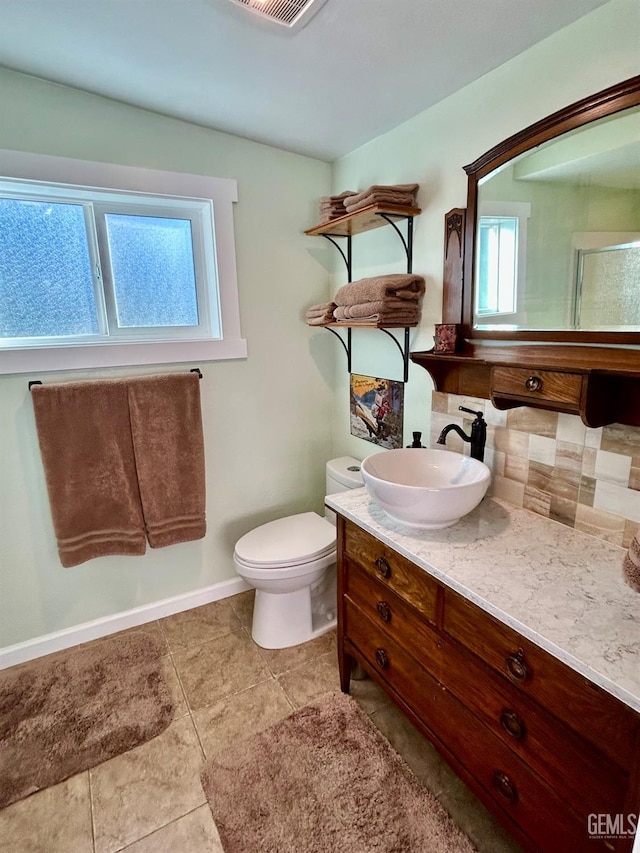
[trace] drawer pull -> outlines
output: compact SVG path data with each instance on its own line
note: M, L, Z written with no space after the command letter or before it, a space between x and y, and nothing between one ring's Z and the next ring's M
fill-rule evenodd
M524 723L520 717L511 709L505 709L500 716L500 722L504 730L511 736L518 740L523 740L526 733L526 728Z
M494 786L497 790L508 802L513 803L517 801L518 797L516 788L514 784L504 772L500 771L495 771L493 778L493 782Z
M378 664L383 670L389 666L389 659L386 651L382 648L378 648L375 653L375 657Z
M505 663L507 672L513 680L520 682L526 681L530 676L530 672L524 657L524 652L522 648L519 648L517 653L512 653L507 656Z
M534 392L540 390L542 385L542 381L540 377L534 375L527 378L525 382L525 386L527 390Z
M378 573L384 578L389 578L391 574L391 568L387 560L383 557L378 557L375 561L375 567Z
M379 601L377 604L377 609L378 613L383 621L387 623L391 621L391 609L388 603L384 601Z

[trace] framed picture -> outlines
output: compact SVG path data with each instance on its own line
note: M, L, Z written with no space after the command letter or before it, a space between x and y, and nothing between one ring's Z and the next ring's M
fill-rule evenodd
M386 379L354 374L350 374L350 431L353 435L388 449L402 448L404 412L404 383Z

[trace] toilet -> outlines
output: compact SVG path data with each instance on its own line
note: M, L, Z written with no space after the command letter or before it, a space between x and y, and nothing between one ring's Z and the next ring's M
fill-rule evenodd
M251 636L259 646L269 649L284 648L300 644L323 634L336 625L336 548L335 515L327 509L325 518L312 511L286 517L261 525L240 538L235 546L234 561L238 573L256 592ZM326 466L326 495L363 486L359 461L351 457L341 457L329 461Z

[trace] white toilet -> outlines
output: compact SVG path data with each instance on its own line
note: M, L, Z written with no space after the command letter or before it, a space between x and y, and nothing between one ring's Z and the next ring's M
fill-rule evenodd
M285 648L305 642L330 630L336 623L336 539L334 514L328 509L325 518L312 511L291 516L264 524L241 537L235 546L234 560L238 574L256 590L252 629L253 640L263 648ZM359 461L351 457L341 457L328 462L326 468L326 495L363 486Z

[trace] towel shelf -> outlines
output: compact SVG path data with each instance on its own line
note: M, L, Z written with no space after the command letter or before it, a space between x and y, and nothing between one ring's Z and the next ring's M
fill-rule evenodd
M309 236L322 236L335 246L344 261L347 272L348 282L352 282L352 236L387 225L392 227L402 242L406 258L407 274L412 273L413 239L413 218L421 212L421 208L392 205L372 205L363 209L315 226L303 232ZM352 328L375 328L385 333L394 342L401 354L403 361L403 382L408 382L409 360L409 326L391 323L353 323L337 322L322 326L339 340L345 351L347 358L348 373L351 373L352 355ZM403 344L389 329L404 329ZM406 221L406 239L396 223ZM346 238L346 253L338 242L336 238ZM346 339L337 332L338 327L348 330Z

